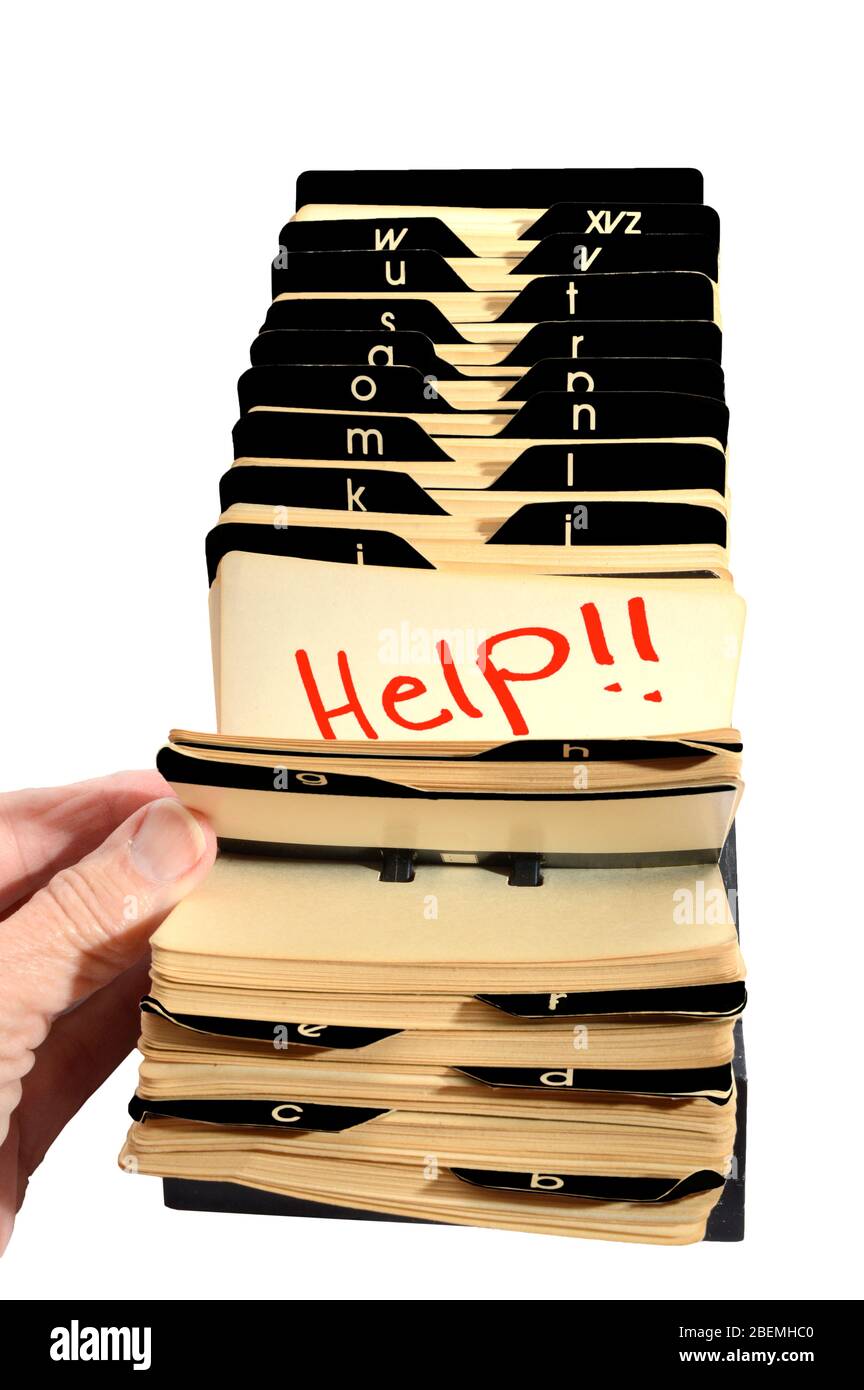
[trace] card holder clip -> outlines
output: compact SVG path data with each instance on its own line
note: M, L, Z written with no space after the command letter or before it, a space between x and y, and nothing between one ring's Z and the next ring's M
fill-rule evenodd
M386 849L381 851L382 856L379 880L383 882L405 883L413 881L415 876L414 863L415 851L408 849Z
M541 886L543 882L541 867L541 856L537 853L514 853L511 857L510 873L508 879L508 886L523 887Z

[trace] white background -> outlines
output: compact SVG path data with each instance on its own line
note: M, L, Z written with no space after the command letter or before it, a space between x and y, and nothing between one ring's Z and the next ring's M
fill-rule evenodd
M862 533L860 470L861 174L854 95L859 83L848 6L648 4L596 6L473 4L276 5L246 4L44 4L18 8L3 40L2 388L2 786L50 784L151 762L168 727L213 728L203 536L217 515L217 480L229 463L236 381L268 302L269 264L303 167L697 165L722 220L724 358L732 416L733 570L750 610L736 716L746 738L747 791L739 821L742 920L753 1002L747 1020L751 1097L747 1240L743 1245L658 1249L469 1230L174 1213L162 1208L159 1183L115 1169L136 1068L131 1057L73 1121L34 1178L0 1277L6 1296L185 1296L480 1299L848 1297L859 1291L861 919L859 808L861 656L858 578Z

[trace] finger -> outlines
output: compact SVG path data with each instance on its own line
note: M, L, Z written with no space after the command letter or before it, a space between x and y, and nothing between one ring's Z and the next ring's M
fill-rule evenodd
M59 869L76 862L101 844L116 826L147 802L170 794L170 789L159 773L154 770L125 772L55 788L22 790L0 795L0 913L43 886Z
M215 855L215 837L207 822L172 799L161 799L135 812L101 847L78 864L61 870L0 928L0 1063L10 1064L13 1076L23 1077L33 1064L32 1051L42 1043L53 1019L130 967L143 953L150 934L170 910L207 873Z
M20 1207L29 1179L60 1132L94 1091L106 1080L136 1044L140 1031L139 1001L149 986L149 955L145 956L128 970L57 1021L36 1054L34 1066L24 1080L22 1099L17 1111L19 1173L17 1178L13 1211Z

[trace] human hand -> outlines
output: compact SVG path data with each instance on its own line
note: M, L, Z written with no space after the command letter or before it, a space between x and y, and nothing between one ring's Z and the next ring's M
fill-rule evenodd
M209 825L170 796L167 784L156 772L130 772L51 789L28 790L0 795L0 1253L5 1248L29 1179L66 1123L134 1046L139 1031L138 1000L148 990L149 936L178 901L203 878L215 858L215 837Z

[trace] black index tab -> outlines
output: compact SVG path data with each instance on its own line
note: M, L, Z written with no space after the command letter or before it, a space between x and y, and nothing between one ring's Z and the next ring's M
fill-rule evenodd
M373 464L377 461L420 462L448 461L449 456L416 420L397 415L347 414L304 411L251 410L240 418L233 431L234 455L236 459L299 459Z
M703 178L700 171L689 168L559 169L367 170L305 171L297 177L296 209L312 203L372 204L381 205L550 208L553 204L578 199L634 200L701 203L703 199Z
M709 359L719 364L722 357L722 332L718 324L704 320L619 319L605 320L576 319L564 320L559 312L556 321L540 322L531 327L504 358L502 365L528 367L548 358L610 357L687 358Z
M405 366L285 365L278 364L270 366L252 366L238 380L238 396L241 413L247 413L257 407L283 407L312 412L317 411L458 414L437 392L437 379L427 380L417 368Z
M237 503L356 512L360 511L413 515L448 515L410 475L363 468L321 468L239 465L228 470L220 481L220 500L222 512Z
M414 331L391 331L383 328L376 330L331 330L299 329L262 332L253 342L250 354L252 366L295 365L409 366L442 379L457 379L459 372L436 354L433 343L427 335Z
M561 233L622 238L633 238L645 234L688 234L705 236L716 249L719 245L720 227L719 216L713 208L701 203L657 203L631 199L629 204L606 199L601 203L575 202L559 203L547 209L520 237L526 240L541 240L547 236Z
M572 502L535 502L524 505L498 527L486 543L490 545L545 545L577 548L581 546L708 545L726 546L726 518L719 509L690 503L592 500L580 504L577 493Z
M477 994L476 998L514 1017L523 1018L542 1018L669 1014L697 1017L733 1017L742 1012L746 1002L746 988L743 981L723 984L582 992L552 991L540 994Z
M274 1128L286 1131L301 1130L337 1133L356 1127L388 1113L387 1109L378 1109L299 1102L291 1100L209 1099L187 1099L155 1100L135 1095L127 1108L133 1120L144 1121L149 1117L171 1118L218 1125Z
M280 255L275 258L278 263L283 252L336 250L375 251L393 254L406 251L429 250L445 257L460 258L473 257L474 252L438 217L394 217L347 218L291 221L280 232Z
M290 525L281 530L267 525L228 522L217 526L207 535L205 544L209 583L215 579L221 560L233 551L354 565L363 564L388 567L434 569L434 565L402 538L387 531L294 526Z
M698 1170L682 1178L630 1177L558 1174L553 1171L519 1172L452 1167L448 1170L462 1181L491 1190L529 1193L541 1200L544 1195L606 1202L667 1203L689 1196L723 1188L725 1177L713 1170Z
M432 251L419 250L402 252L352 251L288 252L281 262L274 262L272 272L272 293L274 298L284 293L301 291L322 292L338 291L401 294L424 292L465 292L469 287L443 257Z
M663 1095L671 1097L702 1096L722 1104L731 1096L733 1083L731 1062L719 1066L703 1068L655 1070L643 1069L614 1070L553 1066L545 1069L510 1067L455 1067L457 1071L487 1086L539 1090L550 1092L573 1091L602 1092L637 1095Z
M425 334L434 343L465 343L464 337L437 306L427 299L415 299L408 296L399 299L303 298L275 301L269 306L262 332L289 329L369 330L377 332L413 331Z
M574 270L571 274L540 276L522 289L497 320L502 323L539 323L548 320L584 319L627 320L649 319L666 320L688 319L714 321L714 284L708 276L693 271L671 271L616 273L606 275Z
M669 391L724 400L724 374L719 364L708 359L681 357L630 357L623 355L610 357L549 358L536 363L501 396L501 404L524 401L541 392L570 392L583 395L597 391Z
M713 438L725 449L727 441L729 411L725 404L707 397L668 392L596 392L578 397L572 393L539 393L523 404L498 433L497 438L534 439L672 439Z
M155 997L147 995L140 1002L141 1011L166 1020L190 1031L218 1037L256 1041L281 1050L283 1043L321 1050L354 1050L368 1046L385 1038L397 1035L401 1030L275 1021L267 1021L169 1012Z
M588 273L603 274L622 272L696 271L716 281L718 277L718 250L707 238L687 235L649 235L627 238L617 238L564 232L547 236L514 265L511 275Z

